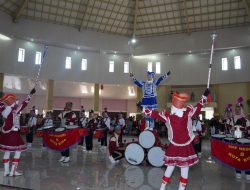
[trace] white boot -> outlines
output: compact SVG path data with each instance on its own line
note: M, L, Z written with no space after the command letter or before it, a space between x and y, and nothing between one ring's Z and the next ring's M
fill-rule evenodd
M235 175L236 179L241 179L242 178L241 173L236 173Z
M17 170L18 162L12 162L12 167L11 171L9 175L10 177L15 176L20 176L24 174L20 172L17 172Z
M180 181L178 190L185 190L186 186L186 183L181 183Z
M3 160L4 164L4 176L8 176L10 172L9 169L9 159L5 159Z
M246 180L250 180L250 175L248 174L246 174Z
M161 190L165 190L166 186L166 183L162 183L160 189Z
M116 162L112 156L109 156L109 160L110 160L112 164L115 164Z
M65 160L65 156L63 156L57 161L62 162Z
M65 163L68 163L70 161L70 157L65 157L64 161L61 162Z

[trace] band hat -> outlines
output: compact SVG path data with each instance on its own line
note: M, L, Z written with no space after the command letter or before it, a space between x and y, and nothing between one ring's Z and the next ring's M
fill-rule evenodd
M16 95L12 94L6 94L2 97L2 101L8 105L9 106L13 104L16 100L16 98L17 100Z
M172 96L172 102L173 106L179 109L181 109L185 107L185 105L186 101L190 98L188 94L184 93L180 93L174 92Z

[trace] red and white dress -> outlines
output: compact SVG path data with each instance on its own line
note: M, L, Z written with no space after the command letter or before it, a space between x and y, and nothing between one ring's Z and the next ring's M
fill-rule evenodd
M7 112L6 117L4 123L2 127L2 131L0 137L0 150L3 151L12 151L10 152L19 151L23 151L27 149L27 147L24 142L20 134L19 129L20 131L20 126L19 115L22 110L26 107L31 98L31 95L28 95L25 101L19 106L14 106L12 109L10 106L6 107L3 103L1 103L0 108L0 113L4 112L8 109L9 109Z
M188 106L181 117L170 113L166 111L159 112L155 111L150 111L146 114L151 116L152 118L160 120L164 122L167 127L168 131L168 138L170 142L169 146L166 150L164 159L165 165L177 166L182 167L186 167L191 166L198 163L198 158L194 150L192 142L195 136L192 129L192 117L196 116L200 113L201 109L206 102L206 97L202 96L202 97L198 104L194 107L191 105Z

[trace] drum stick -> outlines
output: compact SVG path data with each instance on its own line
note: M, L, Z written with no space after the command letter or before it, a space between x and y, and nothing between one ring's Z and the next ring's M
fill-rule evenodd
M210 59L209 68L208 75L207 88L209 88L210 84L210 78L211 74L212 62L214 50L215 37L216 39L217 35L215 32L211 35L212 41L212 45L210 55Z

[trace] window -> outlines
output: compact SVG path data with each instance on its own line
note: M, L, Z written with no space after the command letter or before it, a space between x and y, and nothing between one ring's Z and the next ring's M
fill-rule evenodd
M35 60L35 64L38 65L42 64L41 63L41 52L36 52Z
M87 70L87 59L82 59L82 63L81 70Z
M109 72L114 72L114 61L109 61Z
M152 62L148 62L148 71L151 72L153 71L153 63Z
M71 57L66 57L66 61L65 68L67 69L71 69Z
M18 62L24 62L25 54L25 49L19 48L18 55Z
M240 56L235 56L234 59L234 68L237 69L241 69L241 60Z
M124 62L124 73L129 73L129 62Z
M156 74L160 74L161 72L161 66L160 62L156 62Z
M222 58L222 69L223 71L227 71L228 69L228 62L227 58Z

